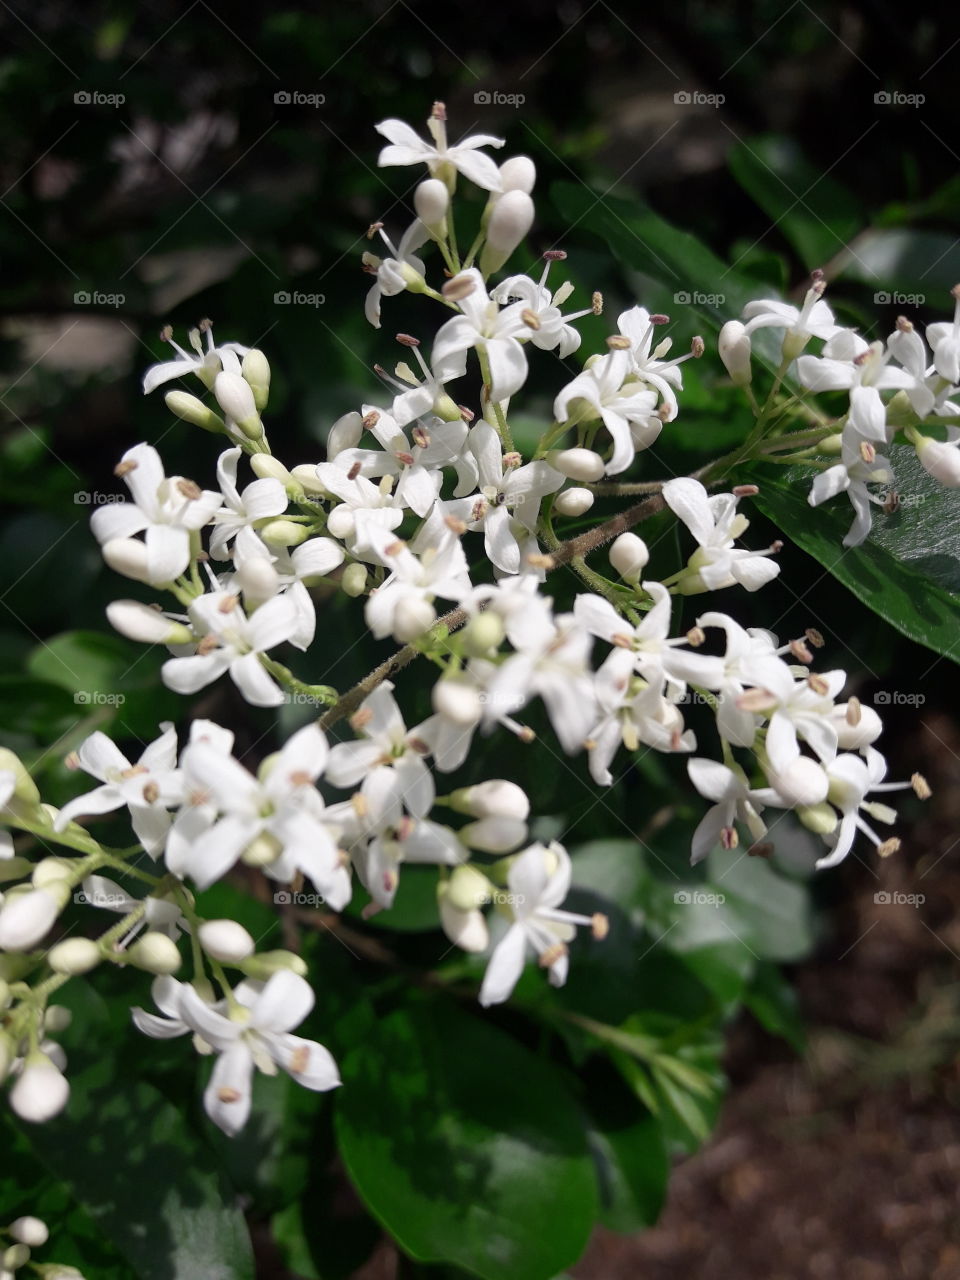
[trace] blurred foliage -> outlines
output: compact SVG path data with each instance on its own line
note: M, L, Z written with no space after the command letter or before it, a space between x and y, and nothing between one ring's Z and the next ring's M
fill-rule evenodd
M706 339L751 296L796 293L813 266L827 269L836 311L870 338L886 334L900 310L920 321L944 314L960 265L955 239L960 189L945 127L953 109L947 20L879 5L683 4L641 14L595 4L529 2L471 24L457 6L364 0L315 12L288 7L112 3L75 7L13 5L0 77L5 146L0 165L0 361L4 422L0 448L0 721L4 741L24 755L55 803L79 788L61 760L94 727L142 743L183 707L158 684L161 655L106 635L102 609L117 592L86 527L91 508L115 490L111 470L122 450L143 438L160 445L169 468L208 482L220 444L171 421L160 397L140 397L141 370L164 352L158 330L212 316L218 336L264 347L275 370L269 424L278 452L290 463L317 459L326 429L339 414L376 395L373 362L389 365L392 335L420 323L416 299L388 299L382 333L365 324L360 259L371 222L399 235L417 170L377 171L375 122L392 115L420 124L435 97L446 99L454 133L495 132L537 161L540 199L527 267L547 248L564 247L579 300L601 288L608 318L584 321L584 354L601 343L619 309L635 300L670 314L689 295L671 332L680 350L698 329ZM301 1277L346 1278L371 1252L385 1226L425 1276L548 1277L576 1260L595 1219L626 1232L657 1218L671 1155L694 1148L709 1133L723 1091L723 1029L741 1007L796 1046L802 1041L793 996L778 967L803 957L814 941L804 832L782 823L773 867L751 858L688 869L689 834L701 808L676 787L683 764L646 753L602 796L541 736L534 745L481 742L470 775L521 777L536 795L542 837L561 835L574 851L574 909L608 913L610 938L576 943L569 985L558 993L528 972L510 1006L482 1014L473 1006L478 969L433 929L433 880L408 870L394 911L371 920L297 922L319 993L310 1028L342 1061L346 1086L333 1101L261 1078L249 1131L230 1144L211 1131L196 1102L206 1066L173 1045L132 1036L110 982L70 984L73 1112L50 1131L24 1131L0 1114L2 1216L39 1212L55 1227L50 1254L110 1280L254 1275L241 1205ZM793 542L760 610L739 595L738 617L796 636L814 621L864 697L894 669L928 670L931 661L823 571L820 537L772 481L749 538L762 546L782 524ZM742 437L746 411L715 372L686 365L684 405L708 415L692 426L681 417L646 456L650 474L688 471ZM347 687L386 654L368 635L355 644L355 605L336 595L327 600L310 679ZM269 750L276 726L218 684L195 708L235 727L251 762ZM275 910L230 884L201 895L200 910L237 917L259 938L282 944ZM530 430L577 359L558 369L543 361L529 387ZM680 544L665 520L649 532L668 570L680 562ZM883 527L866 552L885 587L891 579ZM426 692L408 681L401 697L410 720L426 712ZM720 108L675 101L695 91L726 97ZM476 98L497 92L525 97L517 108ZM563 603L576 580L560 573L551 588ZM877 95L924 95L922 105L877 101ZM283 733L304 709L284 708Z

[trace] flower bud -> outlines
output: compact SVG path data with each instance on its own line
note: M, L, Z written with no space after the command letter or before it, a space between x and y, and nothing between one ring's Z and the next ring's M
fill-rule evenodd
M609 558L612 566L625 581L637 583L649 559L649 552L645 542L637 535L631 532L622 533L612 544L609 553Z
M154 931L147 931L129 949L127 953L129 960L135 967L158 976L173 974L181 967L182 959L179 950L171 938L165 934Z
M503 779L494 779L454 791L451 796L451 805L457 812L466 813L476 818L499 817L526 821L530 811L529 799L521 787L511 781Z
M270 365L267 358L261 350L254 348L247 351L242 360L241 369L242 377L249 385L253 393L255 408L260 413L268 404L271 375Z
M471 864L461 864L454 869L447 883L447 897L450 904L459 911L467 911L475 909L490 901L494 890L493 884L479 868Z
M18 856L14 856L6 858L0 858L0 885L21 880L32 872L33 866L29 859Z
M65 1076L47 1055L39 1051L30 1054L26 1059L24 1065L9 1094L10 1105L20 1118L31 1123L42 1123L51 1119L63 1110L69 1098L70 1088Z
M595 482L601 479L605 472L605 465L601 456L593 450L579 447L575 447L550 455L548 460L553 467L564 475L571 479L583 482Z
M279 459L269 454L258 453L251 456L249 460L251 468L259 478L271 478L279 480L289 491L291 485L301 488L290 472Z
M478 724L482 714L482 701L479 693L473 685L454 677L439 679L433 687L431 698L434 711L459 726L466 728Z
M769 782L790 807L803 806L814 806L826 799L829 787L829 780L823 768L809 757L798 756L783 773L768 772Z
M49 856L34 865L31 877L31 882L34 888L41 889L46 888L59 882L72 880L75 868L74 864L69 858L54 856Z
M843 437L842 433L835 433L826 437L819 442L816 447L818 451L828 456L841 456L843 445Z
M150 583L148 563L148 555L145 543L135 538L120 538L109 540L102 545L101 552L105 563L116 572L130 579L144 583Z
M166 393L165 402L169 410L180 419L214 433L225 432L224 420L196 396L181 390L171 390Z
M366 588L368 573L367 567L359 562L349 564L345 567L341 576L340 583L343 590L349 597L356 598L363 594Z
M291 469L291 476L303 488L306 493L316 496L330 496L327 490L322 486L317 475L315 464L298 464Z
M415 190L413 199L414 207L419 218L429 230L440 236L445 235L445 221L449 203L449 194L446 184L438 179L430 178L420 183Z
M241 962L238 966L245 975L255 980L266 981L274 974L282 970L288 970L301 977L307 974L307 965L300 956L286 950L276 950L252 955Z
M450 901L449 884L441 882L438 886L438 906L442 928L451 942L467 952L478 953L485 951L489 943L489 933L485 918L480 909L460 910Z
M49 1237L49 1232L45 1223L40 1218L29 1216L24 1216L15 1220L8 1228L9 1235L15 1240L32 1248L42 1247L47 1241Z
M0 1084L4 1083L17 1056L15 1043L9 1035L0 1030Z
M48 953L47 960L51 968L56 972L71 976L76 976L89 972L101 962L102 956L99 946L91 939L77 937L67 939L55 945Z
M44 1015L43 1024L45 1032L55 1034L65 1030L72 1024L72 1013L66 1007L58 1005L48 1005Z
M0 772L8 772L13 774L15 779L13 796L29 805L37 804L40 799L40 794L30 774L18 756L10 748L0 747Z
M824 801L814 805L798 806L795 811L800 822L809 830L818 835L829 835L835 830L838 824L838 819L835 809L828 803Z
M340 540L350 539L356 531L356 524L354 514L351 508L345 503L331 509L327 521L327 530L330 535Z
M514 189L506 192L497 199L490 214L486 230L486 239L479 262L481 272L486 275L498 270L508 259L530 230L534 216L534 205L530 196L523 190Z
M264 433L258 412L253 390L240 374L223 371L216 375L214 386L214 393L221 408L227 417L231 419L242 433L252 440L259 440Z
M248 958L255 950L255 944L249 932L238 922L228 919L206 921L200 926L198 932L199 941L205 952L214 959L226 964L235 965Z
M422 636L436 622L436 612L432 605L422 597L410 595L401 598L394 611L393 622L393 636L401 643L408 643Z
M309 531L304 525L284 518L269 520L259 531L261 537L268 545L284 547L293 547L299 545L308 539Z
M911 438L915 445L918 458L921 464L928 473L943 486L950 488L960 488L960 449L955 445L935 440L916 433L911 433Z
M838 747L841 751L858 751L876 741L882 733L883 724L879 715L872 707L861 704L858 708L856 718L848 715L848 703L836 705L829 721L837 731Z
M244 864L253 867L261 867L268 866L277 861L282 852L282 847L277 839L269 833L262 833L251 840L244 850L240 858Z
M479 657L488 655L490 651L498 649L505 636L505 629L503 621L499 614L490 609L475 615L466 626L461 634L463 647L468 656Z
M525 155L518 155L509 158L502 163L499 168L501 187L503 193L516 190L530 194L535 184L536 176L536 168L532 159Z
M0 1270L0 1278L11 1274L23 1266L29 1261L31 1254L30 1248L25 1243L16 1243L5 1250L0 1260L3 1270Z
M172 645L189 644L194 638L191 629L182 623L175 622L160 612L140 602L129 600L120 600L109 603L106 610L107 619L117 631L129 639L149 644L158 643Z
M751 339L744 326L740 321L732 320L724 324L718 337L718 349L720 357L735 386L748 386L752 379L751 356Z
M41 889L32 889L19 893L11 892L6 896L0 909L0 949L13 952L20 952L32 949L50 930L69 898L69 890L63 882Z
M504 854L518 848L526 839L528 830L525 822L501 817L486 817L467 824L459 830L458 836L462 843L470 848L493 854Z
M340 452L357 447L364 431L362 415L358 412L352 411L340 417L331 427L327 439L327 460L333 460Z
M280 584L279 574L271 562L266 556L255 555L242 561L237 567L236 580L243 594L246 605L255 608L271 599L277 594Z
M591 508L595 500L594 495L590 490L580 487L572 487L558 493L554 501L554 509L562 515L572 517L584 514Z

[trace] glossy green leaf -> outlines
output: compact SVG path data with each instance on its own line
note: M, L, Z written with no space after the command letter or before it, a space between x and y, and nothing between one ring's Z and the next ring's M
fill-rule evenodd
M454 1263L490 1280L548 1280L579 1257L587 1241L596 1208L596 1186L580 1113L554 1068L496 1028L485 1014L467 1014L437 1001L398 1010L381 1021L342 1061L344 1084L337 1097L336 1127L342 1156L351 1178L369 1208L411 1256L419 1260Z

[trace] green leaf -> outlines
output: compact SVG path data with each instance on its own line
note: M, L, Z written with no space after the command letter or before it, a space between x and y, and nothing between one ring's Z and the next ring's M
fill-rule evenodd
M782 136L769 135L738 142L729 153L730 169L741 185L772 220L775 230L783 235L797 252L808 269L821 267L843 249L864 224L864 217L858 200L847 188L805 159L794 141Z
M806 887L778 873L763 859L733 855L716 849L707 858L708 873L714 892L724 894L728 922L736 937L758 957L786 962L799 960L809 953L813 943L812 918L809 894Z
M663 1205L669 1171L669 1164L662 1130L654 1116L648 1113L638 1116L636 1102L631 1100L625 1106L621 1087L589 1091L590 1118L589 1143L595 1164L600 1196L600 1221L611 1230L625 1233L644 1229L655 1222Z
M795 989L775 964L764 963L759 966L753 980L743 996L744 1004L767 1031L784 1039L800 1054L805 1050L805 1031Z
M487 1015L468 1015L436 1000L400 1009L378 1023L342 1062L344 1086L337 1094L336 1131L346 1168L369 1209L416 1260L454 1263L490 1280L548 1280L580 1256L589 1236L596 1206L596 1187L581 1116L554 1069L490 1023Z
M854 247L843 259L839 274L845 278L860 281L881 292L900 292L908 297L878 299L901 307L936 306L946 314L952 310L950 291L960 277L960 245L952 234L944 232L909 229L870 229L857 239Z
M958 558L960 551L960 530L953 491L941 489L910 455L914 451L894 446L890 456L898 482L909 501L893 517L878 516L868 541L852 549L841 545L853 517L849 503L839 499L812 510L805 499L811 482L808 468L777 469L756 466L747 469L761 490L753 500L787 537L811 555L858 598L903 634L956 662L960 662L960 608Z

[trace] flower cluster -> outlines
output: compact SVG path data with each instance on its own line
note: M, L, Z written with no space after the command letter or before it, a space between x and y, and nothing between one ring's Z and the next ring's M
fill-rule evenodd
M540 703L561 754L582 757L598 788L628 770L640 749L685 756L691 784L710 804L691 841L694 863L716 847L770 853L773 811L790 811L823 841L822 867L845 858L859 829L884 857L899 846L874 830L897 816L877 795L902 787L929 795L924 778L886 783L878 714L844 692L845 672L815 670L817 631L784 641L709 607L685 630L674 625L673 597L760 590L778 575L780 542L760 549L743 543L754 484L720 487L724 459L696 474L632 487L617 480L678 416L685 361L705 356L701 337L673 357L667 317L634 305L619 316L616 331L556 393L551 421L526 456L514 443L510 417L532 360L572 356L582 345L577 320L602 314L602 298L565 312L572 285L548 286L566 255L550 250L542 270L491 282L532 228L535 166L523 155L498 164L483 150L501 141L480 135L450 146L442 104L434 106L427 142L401 121L385 120L380 164L427 165L414 197L416 217L396 243L375 224L390 256L365 255L368 319L379 328L390 298L403 291L428 297L444 314L431 343L400 333L403 356L374 399L347 412L330 427L325 459L287 465L273 456L263 415L269 404L270 365L261 351L215 340L208 321L145 376L144 391L193 375L205 397L172 389L165 403L182 420L224 438L213 488L169 475L151 444L129 448L116 469L131 497L96 510L92 529L111 568L170 597L155 607L123 598L108 606L109 622L127 638L169 648L161 676L169 689L190 696L226 676L252 707L275 707L294 697L322 713L251 770L236 755L231 731L198 717L181 733L169 723L134 762L102 732L94 732L67 761L98 784L57 811L42 804L34 782L10 752L0 757L0 819L14 831L62 851L34 862L7 840L0 861L0 1079L11 1080L10 1105L31 1122L53 1117L68 1101L64 1054L50 1038L64 1020L47 998L68 978L108 963L152 973L156 1013L135 1009L134 1023L148 1037L187 1037L215 1062L204 1097L209 1117L231 1135L248 1119L253 1073L284 1071L309 1090L337 1087L337 1066L323 1045L293 1034L314 1005L302 959L286 951L264 952L237 921L203 918L196 897L241 864L288 888L310 883L328 913L340 913L362 888L365 918L392 908L406 863L436 867L438 923L456 946L487 958L478 998L485 1007L508 999L530 955L562 986L578 927L603 944L607 920L565 910L572 863L561 843L537 841L526 791L514 781L489 779L443 792L442 779L467 764L476 735L506 732L532 743L531 704ZM882 448L901 421L928 471L947 484L960 484L956 430L944 444L918 431L928 418L954 414L960 321L927 329L933 357L906 320L884 346L836 325L817 275L802 307L761 300L721 331L718 354L735 384L747 390L756 421L739 459L788 453L820 466L810 503L847 490L858 514L847 543L867 536L871 485L892 483ZM404 645L392 672L421 653L434 663L431 715L408 727L383 668L346 693L295 674L272 654L283 644L309 655L323 603L337 590L362 601L363 622L375 638ZM650 549L631 526L664 509L679 520L689 553L682 569L656 576ZM753 399L751 333L764 326L784 329L781 367L764 406ZM801 390L850 392L841 426L806 401L800 429L777 395L792 369ZM481 187L486 199L472 247L461 258L452 223L458 175ZM562 541L555 525L589 512L597 496L642 492L648 502ZM120 916L99 936L59 937L58 922L69 901ZM125 809L137 841L133 851L103 848L83 823ZM561 564L579 574L583 587L567 609L556 608L548 577ZM705 707L708 743L701 743L687 717L693 701ZM583 556L608 543L609 576L586 566ZM426 251L439 253L443 277L427 283ZM345 719L354 738L330 744L328 729ZM138 897L111 876L140 884ZM177 978L189 951L192 976Z
M81 1272L71 1265L58 1263L36 1263L33 1259L34 1251L45 1246L49 1238L48 1225L38 1217L25 1215L18 1218L5 1227L0 1227L0 1280L13 1280L17 1272L25 1267L43 1276L47 1280L85 1280Z

